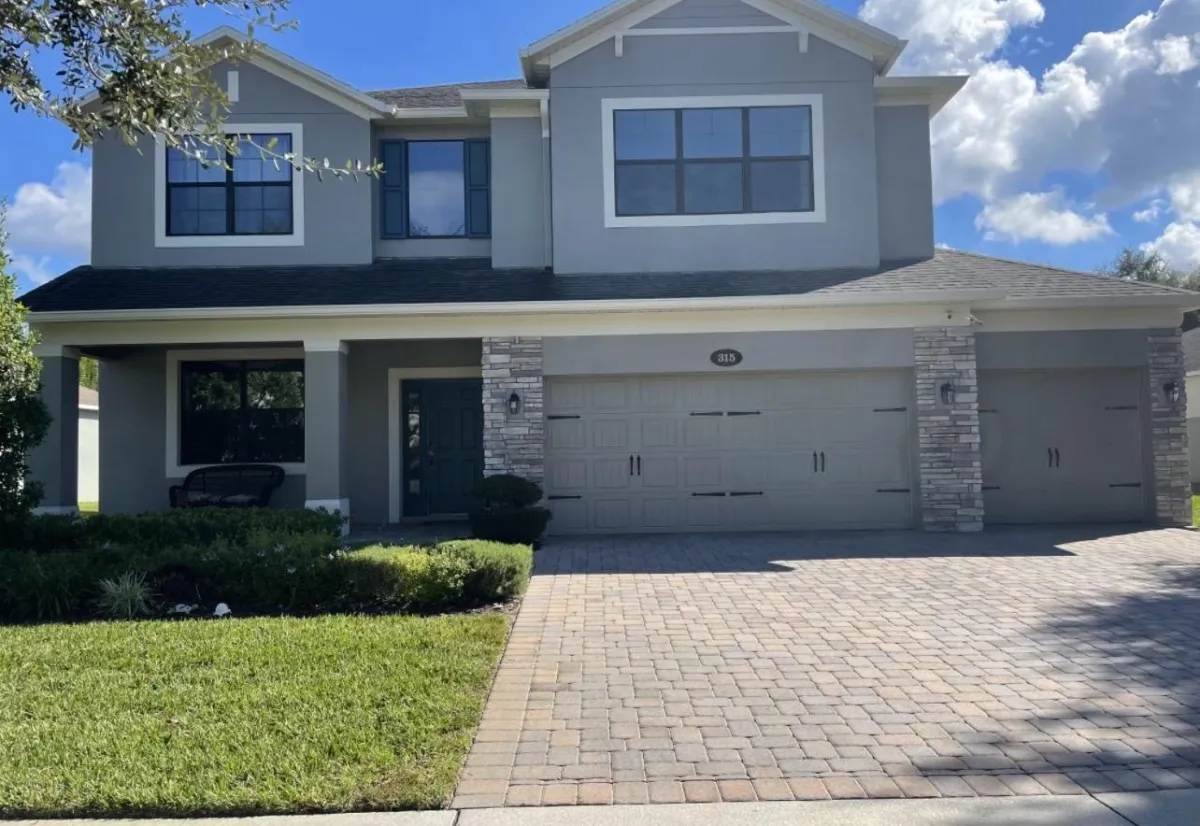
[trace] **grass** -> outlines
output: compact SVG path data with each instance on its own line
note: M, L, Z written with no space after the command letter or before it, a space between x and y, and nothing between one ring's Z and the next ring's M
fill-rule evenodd
M1193 513L1193 524L1196 526L1200 526L1200 495L1194 494L1192 499Z
M76 504L81 515L92 515L99 512L99 502L79 502Z
M0 818L228 815L426 808L443 807L450 796L480 714L506 634L506 617L494 614L424 618L399 616L49 625L0 628Z

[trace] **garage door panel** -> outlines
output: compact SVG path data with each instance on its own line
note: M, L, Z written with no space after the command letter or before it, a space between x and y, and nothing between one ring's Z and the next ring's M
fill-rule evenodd
M563 493L573 494L586 490L589 486L589 462L585 459L577 459L557 458L548 462L546 466L547 490Z
M777 530L838 527L902 526L912 523L912 498L901 493L876 503L878 488L908 489L912 451L906 400L912 389L910 372L845 374L803 373L647 377L610 382L603 377L569 381L586 387L587 406L580 414L587 445L579 447L579 427L553 427L548 442L548 494L580 495L586 507L560 508L570 514L550 527L554 532L605 532L751 530ZM882 421L863 400L878 398L903 411ZM580 465L562 463L575 457L587 462L586 489L580 491ZM814 466L814 454L826 452L826 472ZM574 403L579 394L550 393ZM616 387L634 391L622 398ZM635 456L634 474L630 476L630 457ZM873 385L892 388L879 393Z
M588 384L582 381L560 380L549 383L547 394L547 413L552 414L569 414L580 413L589 409L589 401Z
M552 514L551 522L554 532L561 533L581 533L586 532L591 528L589 516L589 504L581 500L548 500L547 505Z
M567 419L563 420L549 419L546 424L548 446L552 452L562 452L586 449L590 445L587 436L587 424L581 419Z

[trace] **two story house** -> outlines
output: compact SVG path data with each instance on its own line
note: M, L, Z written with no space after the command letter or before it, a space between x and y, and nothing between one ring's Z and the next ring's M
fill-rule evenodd
M147 139L138 147L103 140L94 148L93 261L24 296L43 343L45 395L56 421L32 462L51 512L75 508L77 356L100 358L105 407L100 439L100 502L106 512L164 509L169 488L195 467L255 461L282 466L288 474L278 504L342 510L363 525L464 513L482 476L511 471L545 484L556 534L912 527L966 531L1019 522L1190 522L1185 376L1178 329L1184 310L1200 305L1194 293L939 249L934 244L929 124L966 78L890 76L905 42L812 0L621 0L520 51L521 79L364 93L268 47L248 61L211 67L233 104L226 131L334 162L379 158L385 170L377 179L321 181L247 152L230 158L231 170L205 165ZM224 28L205 37L217 43L240 36Z

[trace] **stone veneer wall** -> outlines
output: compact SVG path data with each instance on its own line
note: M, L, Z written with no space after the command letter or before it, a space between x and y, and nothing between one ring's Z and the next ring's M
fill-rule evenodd
M541 337L493 337L482 340L482 359L485 475L514 474L542 484L544 480L544 452L545 432L543 362L543 347ZM522 398L522 412L514 417L509 412L509 398L514 391Z
M1151 335L1148 339L1148 357L1151 406L1151 436L1154 472L1155 516L1159 524L1170 526L1186 526L1192 523L1191 491L1187 419L1186 372L1179 329ZM1162 387L1172 382L1178 383L1181 398L1177 404L1171 404Z
M921 502L924 528L929 531L980 531L983 526L982 460L978 402L978 383L974 330L968 327L917 328L914 332ZM954 406L943 405L940 388L949 380L957 390Z

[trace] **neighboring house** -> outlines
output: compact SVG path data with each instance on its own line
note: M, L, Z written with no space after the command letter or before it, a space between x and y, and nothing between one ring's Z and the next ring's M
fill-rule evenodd
M197 465L264 460L286 468L282 505L339 508L361 524L463 513L481 476L508 471L544 482L558 533L905 527L970 531L992 522L1190 521L1184 373L1178 328L1184 310L1200 306L1193 293L934 248L929 122L963 85L965 77L890 77L905 42L812 0L622 0L522 50L520 80L364 93L269 48L243 64L212 67L233 102L227 130L334 163L379 157L387 169L378 180L331 181L281 170L248 149L226 174L147 140L138 148L103 140L94 149L92 261L25 296L41 336L55 429L33 459L53 510L74 508L74 379L79 352L100 358L106 411L101 430L101 497L108 512L165 508L168 487ZM203 39L215 44L238 36L224 28Z
M80 385L78 392L78 427L77 500L81 503L95 503L99 501L99 482L100 466L99 462L100 412L98 391Z
M1200 392L1200 328L1196 328L1183 333L1183 342L1185 365L1187 377L1186 382L1187 393L1189 398ZM1190 449L1191 480L1193 484L1200 484L1200 406L1196 409L1190 409L1187 423Z

